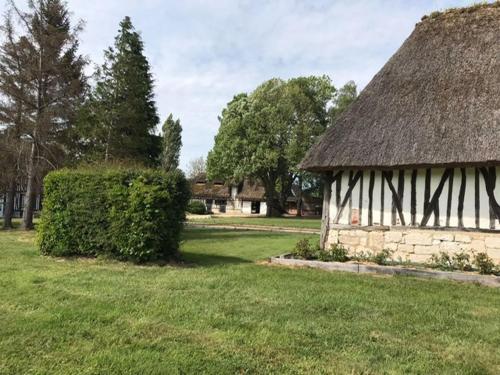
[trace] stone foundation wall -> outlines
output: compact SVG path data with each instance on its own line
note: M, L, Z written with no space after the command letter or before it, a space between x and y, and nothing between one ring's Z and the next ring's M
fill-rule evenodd
M375 252L385 249L394 251L394 258L416 262L426 262L432 254L436 254L442 251L452 254L463 251L486 252L496 263L500 263L500 233L456 231L425 229L397 228L330 228L327 244L328 248L332 244L341 244L352 252Z

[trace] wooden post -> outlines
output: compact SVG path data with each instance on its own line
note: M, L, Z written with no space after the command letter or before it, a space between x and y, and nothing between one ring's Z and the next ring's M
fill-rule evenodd
M333 173L329 172L324 174L323 177L324 186L323 203L322 219L320 241L320 248L324 250L326 246L328 238L329 233L330 213L330 205L332 189L333 177Z

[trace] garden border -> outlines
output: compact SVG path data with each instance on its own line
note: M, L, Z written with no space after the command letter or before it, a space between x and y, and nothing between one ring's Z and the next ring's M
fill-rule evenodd
M310 260L293 259L289 258L290 254L285 254L280 256L270 258L269 262L273 264L296 267L303 267L320 269L328 271L340 271L353 273L372 274L395 275L401 275L424 278L450 280L471 283L475 283L491 287L500 287L500 277L497 276L473 274L458 272L431 270L428 269L422 270L415 268L410 268L394 266L386 266L371 264L357 263L326 262Z
M271 232L292 233L311 234L320 234L320 230L304 228L283 227L275 226L244 225L220 224L211 224L199 223L187 222L186 227L200 228L205 229L215 229L238 230L256 231Z

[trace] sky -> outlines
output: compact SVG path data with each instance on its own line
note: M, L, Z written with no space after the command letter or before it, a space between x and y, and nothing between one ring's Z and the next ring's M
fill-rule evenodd
M141 33L155 80L155 95L162 123L171 112L183 125L183 146L181 154L181 167L185 169L191 159L206 155L211 148L219 126L218 115L235 94L251 91L264 81L276 77L286 79L297 76L328 75L338 88L352 79L361 90L380 69L410 34L422 16L436 10L469 5L473 0L244 0L66 0L75 20L83 19L86 24L81 36L81 52L94 63L87 69L90 74L94 65L103 62L103 50L113 43L119 23L124 16L130 16L135 27ZM17 0L18 5L26 0Z

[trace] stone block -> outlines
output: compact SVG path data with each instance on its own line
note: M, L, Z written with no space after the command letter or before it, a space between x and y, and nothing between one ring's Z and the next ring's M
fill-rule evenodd
M351 235L354 235L360 238L366 238L368 237L368 233L367 231L356 229L358 230L355 230L351 231Z
M469 253L473 250L472 249L471 243L459 243L459 247L460 251L464 252Z
M487 252L488 255L492 258L495 263L495 264L500 265L500 249L489 249Z
M459 243L455 242L442 242L439 247L439 251L447 252L451 253L458 252L461 250Z
M338 243L339 235L338 231L336 230L330 230L328 237L328 243L331 244L336 244Z
M385 244L384 237L384 233L382 232L375 232L375 231L369 233L368 242L368 247L372 249L373 250L381 250L383 249Z
M484 240L473 240L470 245L471 249L472 250L476 252L484 252L486 248L485 245Z
M453 233L443 232L436 232L438 233L434 233L433 237L435 240L444 241L453 241L454 239L454 235Z
M398 244L396 243L386 243L384 247L384 248L388 250L395 251L398 249Z
M455 240L456 242L471 243L472 240L470 236L465 234L458 234L458 232L455 236Z
M404 243L412 245L432 245L433 237L432 239L432 234L429 232L409 232L404 238Z
M418 255L427 255L436 254L440 251L440 247L439 246L435 246L433 245L429 246L415 245L414 249L414 253Z
M385 232L385 242L388 243L400 243L402 240L402 236L403 238L402 232L398 231L389 231Z
M397 251L401 253L408 253L406 254L413 253L414 251L414 247L413 245L403 244L398 244Z
M339 243L343 245L347 245L356 246L360 244L360 240L359 237L348 235L342 235L342 233L339 237Z
M491 248L496 249L500 249L500 234L496 236L489 236L485 238L485 242L486 248L490 249Z
M430 255L422 254L411 254L409 255L409 259L411 262L420 263L427 263L430 259Z

